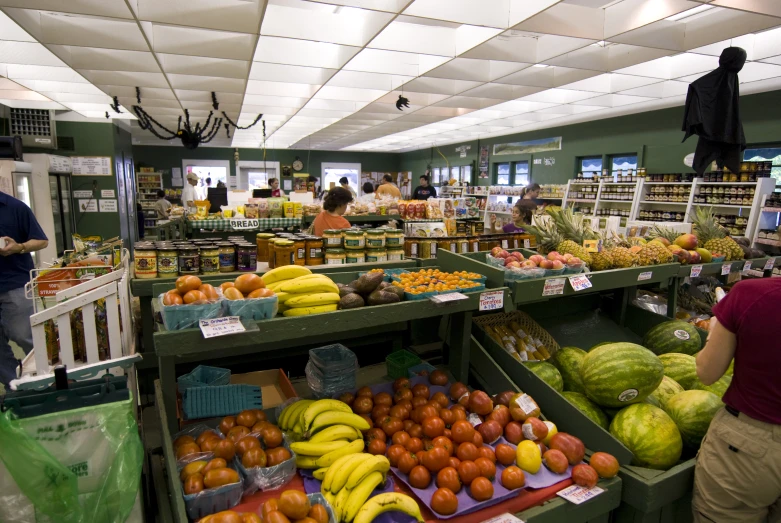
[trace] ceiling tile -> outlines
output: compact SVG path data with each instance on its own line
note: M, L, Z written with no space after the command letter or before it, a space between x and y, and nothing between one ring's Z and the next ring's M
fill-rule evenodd
M518 86L496 83L488 83L468 91L461 93L461 96L499 99L506 100L512 100L542 91L542 87Z
M454 95L478 86L481 82L472 81L452 80L435 78L419 77L403 85L405 92L426 93L450 95Z
M162 88L168 87L165 77L162 73L125 72L121 71L109 71L87 70L81 69L77 71L84 76L89 81L95 84L104 84Z
M369 89L374 89L387 91L395 89L414 78L410 76L405 76L385 74L354 71L340 71L333 76L328 82L328 86L345 87L353 87Z
M259 62L266 62L290 65L339 69L359 52L361 48L333 44L329 43L261 36L258 41L253 60Z
M170 82L171 86L175 89L198 90L203 91L221 91L233 93L243 93L245 89L245 80L236 78L226 78L206 76L185 75L175 74L168 74L167 77Z
M241 33L184 27L170 26L159 24L152 24L150 41L155 52L172 54L198 56L239 60L251 60L257 36Z
M3 7L33 9L45 11L58 12L131 19L133 15L128 8L125 0L69 0L65 1L61 0L2 0L0 3Z
M140 29L134 21L75 15L41 11L35 12L10 9L6 13L41 42L41 43L142 51L149 50Z
M677 81L670 81L663 81L649 85L626 90L620 92L623 94L656 98L663 98L686 95L688 88L688 83Z
M288 96L304 98L308 98L315 94L320 87L319 85L267 81L249 80L246 87L246 93L251 94L267 95L272 96Z
M407 76L420 76L449 60L447 57L422 54L399 52L375 49L363 49L358 53L344 66L344 70L393 74Z
M73 46L55 45L50 45L49 48L66 62L71 68L78 69L141 72L160 72L160 69L151 52Z
M45 47L39 43L10 41L0 41L0 63L7 63L29 65L54 66L66 66L61 60Z
M514 29L588 39L600 40L604 39L604 10L599 8L593 8L570 4L558 3L515 26Z
M573 103L577 105L579 104L591 106L616 107L649 101L653 98L626 95L620 94L608 94L581 101L574 101Z
M253 62L251 68L249 78L251 80L260 80L286 82L305 83L315 85L324 85L337 71L337 69L331 69L315 67L307 67L257 62Z
M245 80L251 62L242 60L229 60L222 58L216 58L195 56L177 55L157 53L158 58L164 71L167 73L235 78Z
M265 4L264 0L257 1L233 0L135 0L137 13L140 20L204 28L251 33L257 33Z
M511 62L488 60L461 58L456 58L428 72L425 76L429 77L484 82L489 82L495 79L503 77L530 66L531 64L519 62Z

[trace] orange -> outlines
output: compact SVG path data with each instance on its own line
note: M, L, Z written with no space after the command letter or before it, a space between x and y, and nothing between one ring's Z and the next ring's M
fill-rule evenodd
M212 302L217 300L218 296L216 290L212 285L208 284L202 284L198 290L205 294L208 301Z
M163 300L163 304L167 306L174 305L179 305L183 304L183 300L181 295L175 290L170 290L164 294Z
M274 291L270 289L264 288L259 288L261 289L256 289L251 292L246 297L250 299L259 298L265 298L270 297L275 295Z
M219 285L220 289L224 292L228 288L232 288L234 287L234 283L232 282L225 282Z
M224 289L223 294L226 299L231 300L240 300L244 299L244 295L235 287L231 287Z
M187 275L177 278L175 285L178 292L183 295L189 291L196 290L200 287L202 283L200 279L196 276Z
M237 277L234 283L236 289L246 295L257 289L264 288L265 285L260 277L256 274L244 274L238 277Z
M191 290L184 295L183 300L185 304L192 304L207 303L207 296L202 292L198 290Z

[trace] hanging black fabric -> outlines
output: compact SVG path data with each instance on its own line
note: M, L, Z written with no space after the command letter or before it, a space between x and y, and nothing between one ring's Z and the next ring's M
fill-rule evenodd
M691 83L688 90L683 121L684 141L694 134L699 136L694 158L693 168L700 177L714 159L719 167L727 166L732 172L739 172L742 153L746 145L739 109L739 84L738 73L745 63L747 56L746 51L738 47L729 47L722 51L717 69Z

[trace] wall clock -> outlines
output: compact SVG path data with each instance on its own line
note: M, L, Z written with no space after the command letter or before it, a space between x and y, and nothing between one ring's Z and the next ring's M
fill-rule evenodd
M296 157L292 164L293 169L298 172L302 171L302 170L304 166L303 162L301 161L299 157Z

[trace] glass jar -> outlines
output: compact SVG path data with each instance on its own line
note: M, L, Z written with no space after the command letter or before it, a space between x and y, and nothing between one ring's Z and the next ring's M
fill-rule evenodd
M387 255L387 261L403 261L405 253L404 249L398 246L395 246L388 249L386 253Z
M237 253L237 267L238 271L247 272L255 272L257 269L257 244L244 243L236 245Z
M341 230L330 229L324 231L323 235L324 243L324 247L326 250L334 248L342 248L343 244L343 234Z
M272 269L276 267L275 260L275 245L277 241L283 240L283 238L276 237L269 240L268 245L268 269Z
M345 264L346 260L346 254L344 249L338 248L332 248L325 251L324 259L326 265L341 265Z
M470 252L470 243L468 238L464 237L456 239L457 247L457 252L461 254ZM390 260L390 253L389 258Z
M199 249L195 246L184 246L179 249L178 256L178 275L197 275L199 270L200 262Z
M437 243L432 240L424 240L422 239L418 241L418 257L421 259L428 259L432 257L432 251L435 258L436 248Z
M345 263L349 264L358 263L366 263L366 256L364 250L346 250L345 257Z
M257 233L256 236L256 242L258 254L257 255L257 260L260 262L268 262L269 258L269 254L268 247L270 240L276 236L270 233Z
M320 237L308 237L306 240L306 265L320 265L324 263L324 257L323 250L324 240Z
M135 277L141 279L149 279L156 278L158 274L157 263L157 251L153 244L145 242L139 242L134 245Z
M214 244L205 244L200 246L200 274L205 275L210 275L219 274L220 270L219 256L220 252L218 247Z
M302 266L306 265L306 240L302 237L298 237L292 241L294 241L295 255L295 264Z
M406 238L404 242L404 248L405 254L407 258L417 258L419 253L419 240L412 238Z
M226 273L236 271L236 249L233 243L227 242L219 242L217 246L219 250L219 272Z
M157 254L157 269L159 276L163 277L170 276L176 276L178 273L178 256L177 249L171 245L167 245L159 248Z
M275 263L275 267L281 267L295 264L295 242L291 240L277 240L274 245Z
M363 250L366 245L365 235L363 231L354 229L350 229L343 232L343 238L344 248L350 250Z
M387 253L385 249L370 249L366 251L366 263L370 263L385 262L387 261Z
M402 247L404 240L404 234L402 230L396 229L386 229L385 234L385 244L387 248L396 247Z
M379 229L374 229L366 231L366 245L367 249L380 249L385 247L385 230Z

